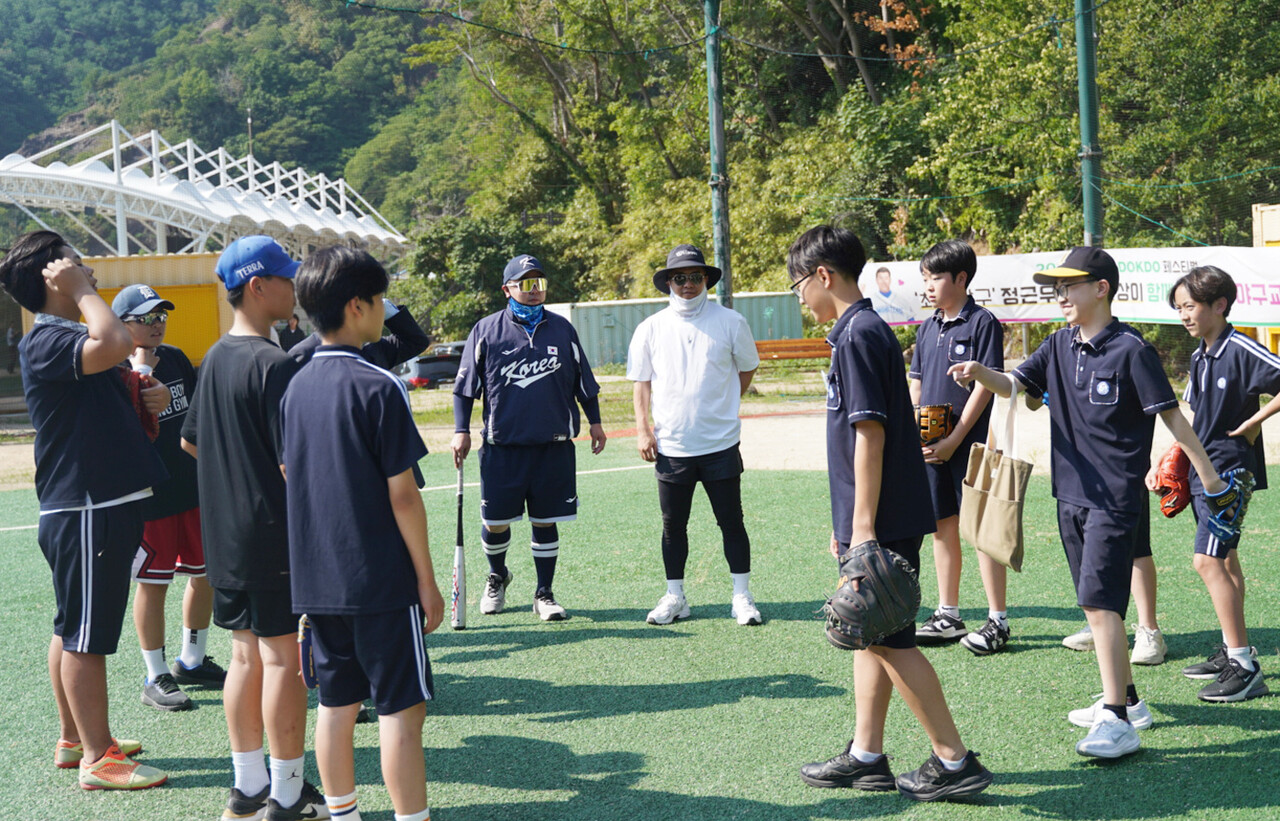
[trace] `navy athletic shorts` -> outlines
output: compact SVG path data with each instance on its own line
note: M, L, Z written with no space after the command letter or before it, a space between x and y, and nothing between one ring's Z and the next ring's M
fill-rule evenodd
M924 536L916 536L911 538L880 542L881 546L900 555L918 572L920 557L920 549ZM873 643L874 646L881 646L892 649L910 649L917 646L915 625L914 623L901 630ZM840 541L837 548L842 556L852 545Z
M132 562L143 533L142 507L138 501L103 508L46 513L39 516L38 541L51 570L57 608L52 632L61 639L65 651L108 656L116 651L128 602Z
M732 479L741 475L744 471L739 445L737 444L727 449L703 455L684 457L668 456L658 453L655 464L655 469L658 480L675 484L695 484L700 481L704 483Z
M1194 553L1206 555L1212 558L1225 560L1228 556L1230 551L1238 548L1241 538L1239 534L1227 541L1222 541L1210 532L1207 525L1207 521L1211 514L1203 494L1197 494L1192 497L1191 509L1197 524L1194 545Z
M960 507L963 481L967 472L968 456L968 447L957 450L948 461L941 464L925 463L926 475L933 506L935 520L941 520L958 515Z
M277 590L230 590L214 588L213 619L217 626L230 630L249 630L254 635L261 638L271 638L297 632L298 619L292 608L291 593L288 588Z
M505 525L522 519L526 509L531 523L549 523L576 520L578 501L576 490L576 453L573 441L527 446L505 446L486 443L480 450L481 500L481 515L484 525Z
M1143 530L1138 514L1081 507L1059 500L1058 505L1059 530L1077 594L1077 605L1116 612L1124 619L1129 601L1134 552Z
M391 715L433 698L433 679L422 632L423 618L420 605L376 614L350 615L309 615L313 628L313 657L316 666L320 704L329 707L341 707L357 703L372 696L378 715Z

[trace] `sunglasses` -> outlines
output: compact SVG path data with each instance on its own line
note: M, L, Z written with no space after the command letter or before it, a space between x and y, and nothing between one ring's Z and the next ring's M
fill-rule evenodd
M699 271L694 273L669 275L668 279L670 283L677 285L694 284L699 284L703 282L705 278L704 274Z
M1069 289L1075 286L1100 281L1095 278L1087 279L1065 284L1058 284L1053 287L1053 292L1057 300L1065 300L1068 295Z
M142 316L128 318L125 321L149 326L167 322L168 316L167 312L163 311L152 312Z
M521 292L546 291L547 287L547 279L542 277L522 279L509 284L509 287L514 287Z

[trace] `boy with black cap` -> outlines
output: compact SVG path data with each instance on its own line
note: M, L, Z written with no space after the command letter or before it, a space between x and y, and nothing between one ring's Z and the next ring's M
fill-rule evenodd
M178 683L221 687L226 672L205 653L212 607L212 591L207 581L201 534L195 460L180 447L181 429L195 391L196 372L187 356L179 348L164 344L172 302L165 300L147 285L135 284L122 289L113 300L112 310L126 324L135 346L129 360L135 372L148 375L166 389L167 401L158 415L158 433L154 444L171 477L153 488L153 496L143 502L144 532L134 561L133 576L138 583L133 605L134 623L146 669L141 702L162 711L192 710L193 704ZM179 572L188 578L183 604L183 637L181 653L169 668L165 663L165 602L169 586Z
M743 521L740 480L744 468L739 448L740 434L739 403L760 363L754 340L744 317L708 299L708 290L720 280L721 269L706 264L700 249L684 243L669 252L666 266L653 275L654 286L669 297L670 306L645 320L636 328L628 352L627 377L635 382L633 400L641 459L655 463L663 527L661 543L667 590L646 618L649 624L668 624L691 615L683 587L688 553L687 525L696 484L701 480L722 533L724 553L732 580L731 615L742 625L758 625L763 621L749 588L750 543Z
M119 366L134 346L127 330L98 293L93 272L59 234L47 230L19 236L0 263L0 284L18 304L35 314L33 329L19 343L20 365L27 408L35 431L36 490L40 511L37 540L51 569L56 605L48 665L61 731L54 758L57 768L79 767L79 785L84 789L144 789L165 783L166 773L133 760L141 744L112 738L108 717L106 658L117 649L128 597L128 570L143 530L141 502L167 474L144 432Z
M323 796L302 778L307 698L299 673L296 637L297 620L291 605L285 489L281 440L280 402L298 363L268 338L272 323L290 317L294 307L293 279L300 264L268 235L237 238L221 255L215 269L235 313L232 328L207 353L201 365L199 389L182 428L183 448L197 458L202 533L210 583L214 590L214 622L232 633L232 656L223 694L235 779L223 818L259 817L264 808L270 821L329 817ZM271 752L270 777L263 757L262 740L265 729Z
M975 380L1001 397L1023 390L1036 397L1051 393L1052 493L1058 501L1058 525L1078 598L1093 633L1104 695L1092 706L1071 711L1068 720L1091 730L1075 747L1080 755L1115 759L1137 751L1141 744L1136 730L1151 726L1152 717L1133 684L1123 620L1128 605L1134 550L1142 532L1139 521L1149 511L1143 480L1149 470L1154 418L1157 414L1183 447L1211 494L1227 489L1180 408L1155 349L1133 329L1113 318L1110 306L1120 279L1113 257L1097 247L1072 248L1060 266L1033 275L1036 283L1052 285L1067 325L1047 338L1031 356L1007 376L973 361L953 365L949 371L961 385Z
M450 447L459 469L471 449L470 423L474 400L484 397L482 437L486 445L480 451L482 542L490 570L480 607L483 614L501 613L512 576L504 560L510 544L510 523L521 520L527 507L532 529L532 548L537 579L532 611L543 621L565 620L566 611L554 598L552 587L559 548L557 523L576 519L577 505L574 438L579 434L579 403L588 420L593 454L601 452L607 440L601 424L597 384L575 329L566 319L543 310L548 284L540 261L524 253L509 260L503 272L502 288L509 306L480 320L468 335L454 389L455 434Z

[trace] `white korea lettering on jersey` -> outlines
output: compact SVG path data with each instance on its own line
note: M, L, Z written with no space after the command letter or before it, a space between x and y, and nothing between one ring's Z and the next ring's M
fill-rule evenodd
M540 359L530 360L526 358L511 362L503 366L498 373L505 379L504 385L514 385L523 388L559 370L562 364L557 356L550 356Z

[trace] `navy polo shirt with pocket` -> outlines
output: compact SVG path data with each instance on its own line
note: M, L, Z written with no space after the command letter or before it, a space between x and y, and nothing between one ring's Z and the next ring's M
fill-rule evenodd
M1193 427L1217 470L1221 472L1241 468L1251 471L1257 483L1255 489L1265 489L1267 485L1264 445L1261 432L1252 446L1244 437L1231 437L1227 435L1259 410L1259 394L1280 394L1280 357L1255 340L1237 331L1230 324L1207 351L1203 341L1192 355L1189 379L1184 397L1194 413ZM1191 473L1192 493L1204 493L1200 478L1193 469Z
M905 376L905 364L898 341L884 320L872 310L869 298L853 304L838 320L826 340L832 348L831 366L827 376L827 450L833 529L837 541L850 543L855 493L854 459L855 451L855 423L871 419L884 424L885 438L880 492L875 523L876 539L883 542L919 537L935 531L933 515L922 515L921 500L927 498L925 467Z
M1033 397L1052 394L1051 419L1052 494L1060 501L1088 508L1139 513L1147 510L1144 478L1149 469L1155 414L1179 406L1156 350L1131 327L1115 319L1089 341L1080 340L1078 326L1066 327L1049 336L1025 362L1011 371Z
M952 365L974 360L996 371L1003 371L1003 330L998 319L987 309L979 306L971 295L954 319L946 320L940 308L922 323L917 334L914 354L908 376L921 382L920 405L952 405L952 423L957 423L974 388L959 385L947 372ZM955 453L961 458L967 457L970 443L986 440L992 404L990 401Z

